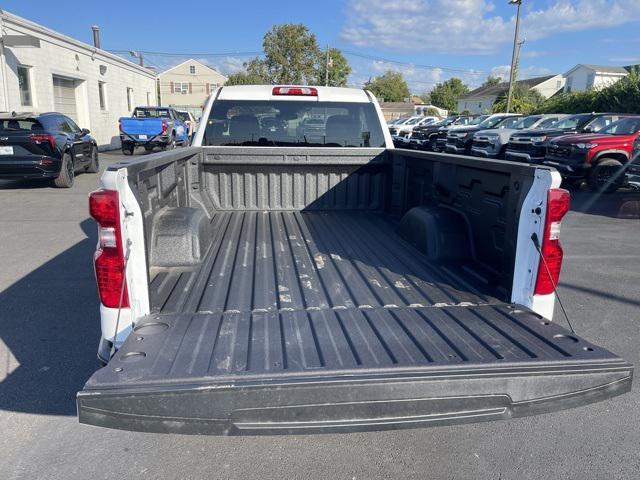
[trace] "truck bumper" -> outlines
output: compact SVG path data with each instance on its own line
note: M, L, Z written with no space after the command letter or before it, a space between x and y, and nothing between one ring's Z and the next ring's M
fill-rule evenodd
M14 157L10 159L6 158L0 158L0 178L10 179L13 178L34 179L43 178L54 178L59 175L61 166L61 159L50 157L44 157L33 159L33 157L27 158Z

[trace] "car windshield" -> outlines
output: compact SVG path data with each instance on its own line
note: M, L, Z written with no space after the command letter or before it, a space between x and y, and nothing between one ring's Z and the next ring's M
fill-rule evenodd
M554 117L543 120L533 129L541 129L555 127L559 119L555 117Z
M618 135L631 135L640 131L640 117L631 117L627 118L624 118L613 123L600 131L599 133L605 134Z
M272 146L383 147L385 143L380 123L374 105L370 103L322 102L304 100L294 101L223 100L214 102L206 127L204 137L204 145L239 146Z
M485 120L489 118L489 116L487 115L482 115L471 120L468 125L481 125Z
M537 122L541 117L537 116L530 116L528 117L522 118L517 121L513 126L512 128L517 129L525 129L529 128Z
M38 121L34 119L23 119L19 120L13 119L5 119L0 121L0 131L42 131L43 129L42 125Z
M565 130L563 129L573 129L586 122L590 117L590 115L574 115L561 120L556 124L555 123L554 128Z
M407 125L413 125L417 123L422 119L418 117L416 117L409 120L404 124Z
M513 116L514 117L510 117L502 118L496 125L495 123L494 128L507 129L512 129L521 121L521 117L517 117Z
M190 120L189 115L187 112L177 112L178 117L184 122L188 121Z
M505 117L489 117L477 125L482 129L488 129L492 128L496 126L504 120L505 120Z
M138 118L165 118L170 116L168 109L148 108L136 108L133 113L133 117Z

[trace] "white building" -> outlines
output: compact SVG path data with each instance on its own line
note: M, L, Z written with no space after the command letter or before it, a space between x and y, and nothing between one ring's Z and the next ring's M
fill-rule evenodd
M589 90L593 89L598 90L612 85L621 79L627 76L629 72L624 67L616 67L585 64L578 64L565 74L566 81L564 91L567 92L573 92Z
M500 96L505 95L508 91L509 85L507 81L496 85L480 87L458 98L457 103L458 112L468 112L472 114L481 114L492 113L494 104ZM515 82L521 87L537 91L542 97L546 99L554 95L564 87L565 83L565 77L559 75L550 75L522 80Z
M76 40L32 22L4 11L0 11L0 33L2 41L0 45L0 111L33 111L38 112L57 111L69 116L82 128L88 128L102 149L119 148L118 117L130 115L136 105L156 105L156 79L154 73L122 58L95 47Z

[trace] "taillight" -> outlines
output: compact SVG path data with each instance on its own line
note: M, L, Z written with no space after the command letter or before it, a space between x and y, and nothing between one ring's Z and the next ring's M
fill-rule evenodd
M316 88L312 87L273 87L272 95L276 95L305 96L318 96L318 92Z
M41 144L44 142L49 143L51 148L54 149L56 145L56 141L55 136L54 136L50 134L34 134L36 135L31 135L31 139L37 144Z
M129 303L127 287L125 282L124 257L120 225L120 214L118 192L109 190L97 190L89 194L89 207L90 215L98 222L99 245L94 257L96 280L101 301L104 306L112 308L128 307ZM123 283L124 281L124 292L122 293Z
M564 189L550 189L548 193L548 197L544 231L544 235L542 240L541 251L542 258L540 260L534 293L541 295L551 294L554 290L554 285L557 286L559 280L563 257L563 250L559 240L561 222L563 218L568 211L570 206L570 195L568 191Z
M168 130L168 126L167 121L163 119L162 122L162 133L164 134Z

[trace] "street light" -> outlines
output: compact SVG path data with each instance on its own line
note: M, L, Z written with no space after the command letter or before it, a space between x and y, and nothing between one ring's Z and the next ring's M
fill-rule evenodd
M508 94L507 103L506 113L510 112L512 100L514 79L515 79L515 71L517 60L519 47L518 49L519 26L520 20L520 13L522 2L522 0L509 0L509 4L517 5L516 22L513 46L510 74Z
M129 51L129 53L132 57L140 59L139 60L139 64L140 66L144 66L144 57L142 52L136 51Z

